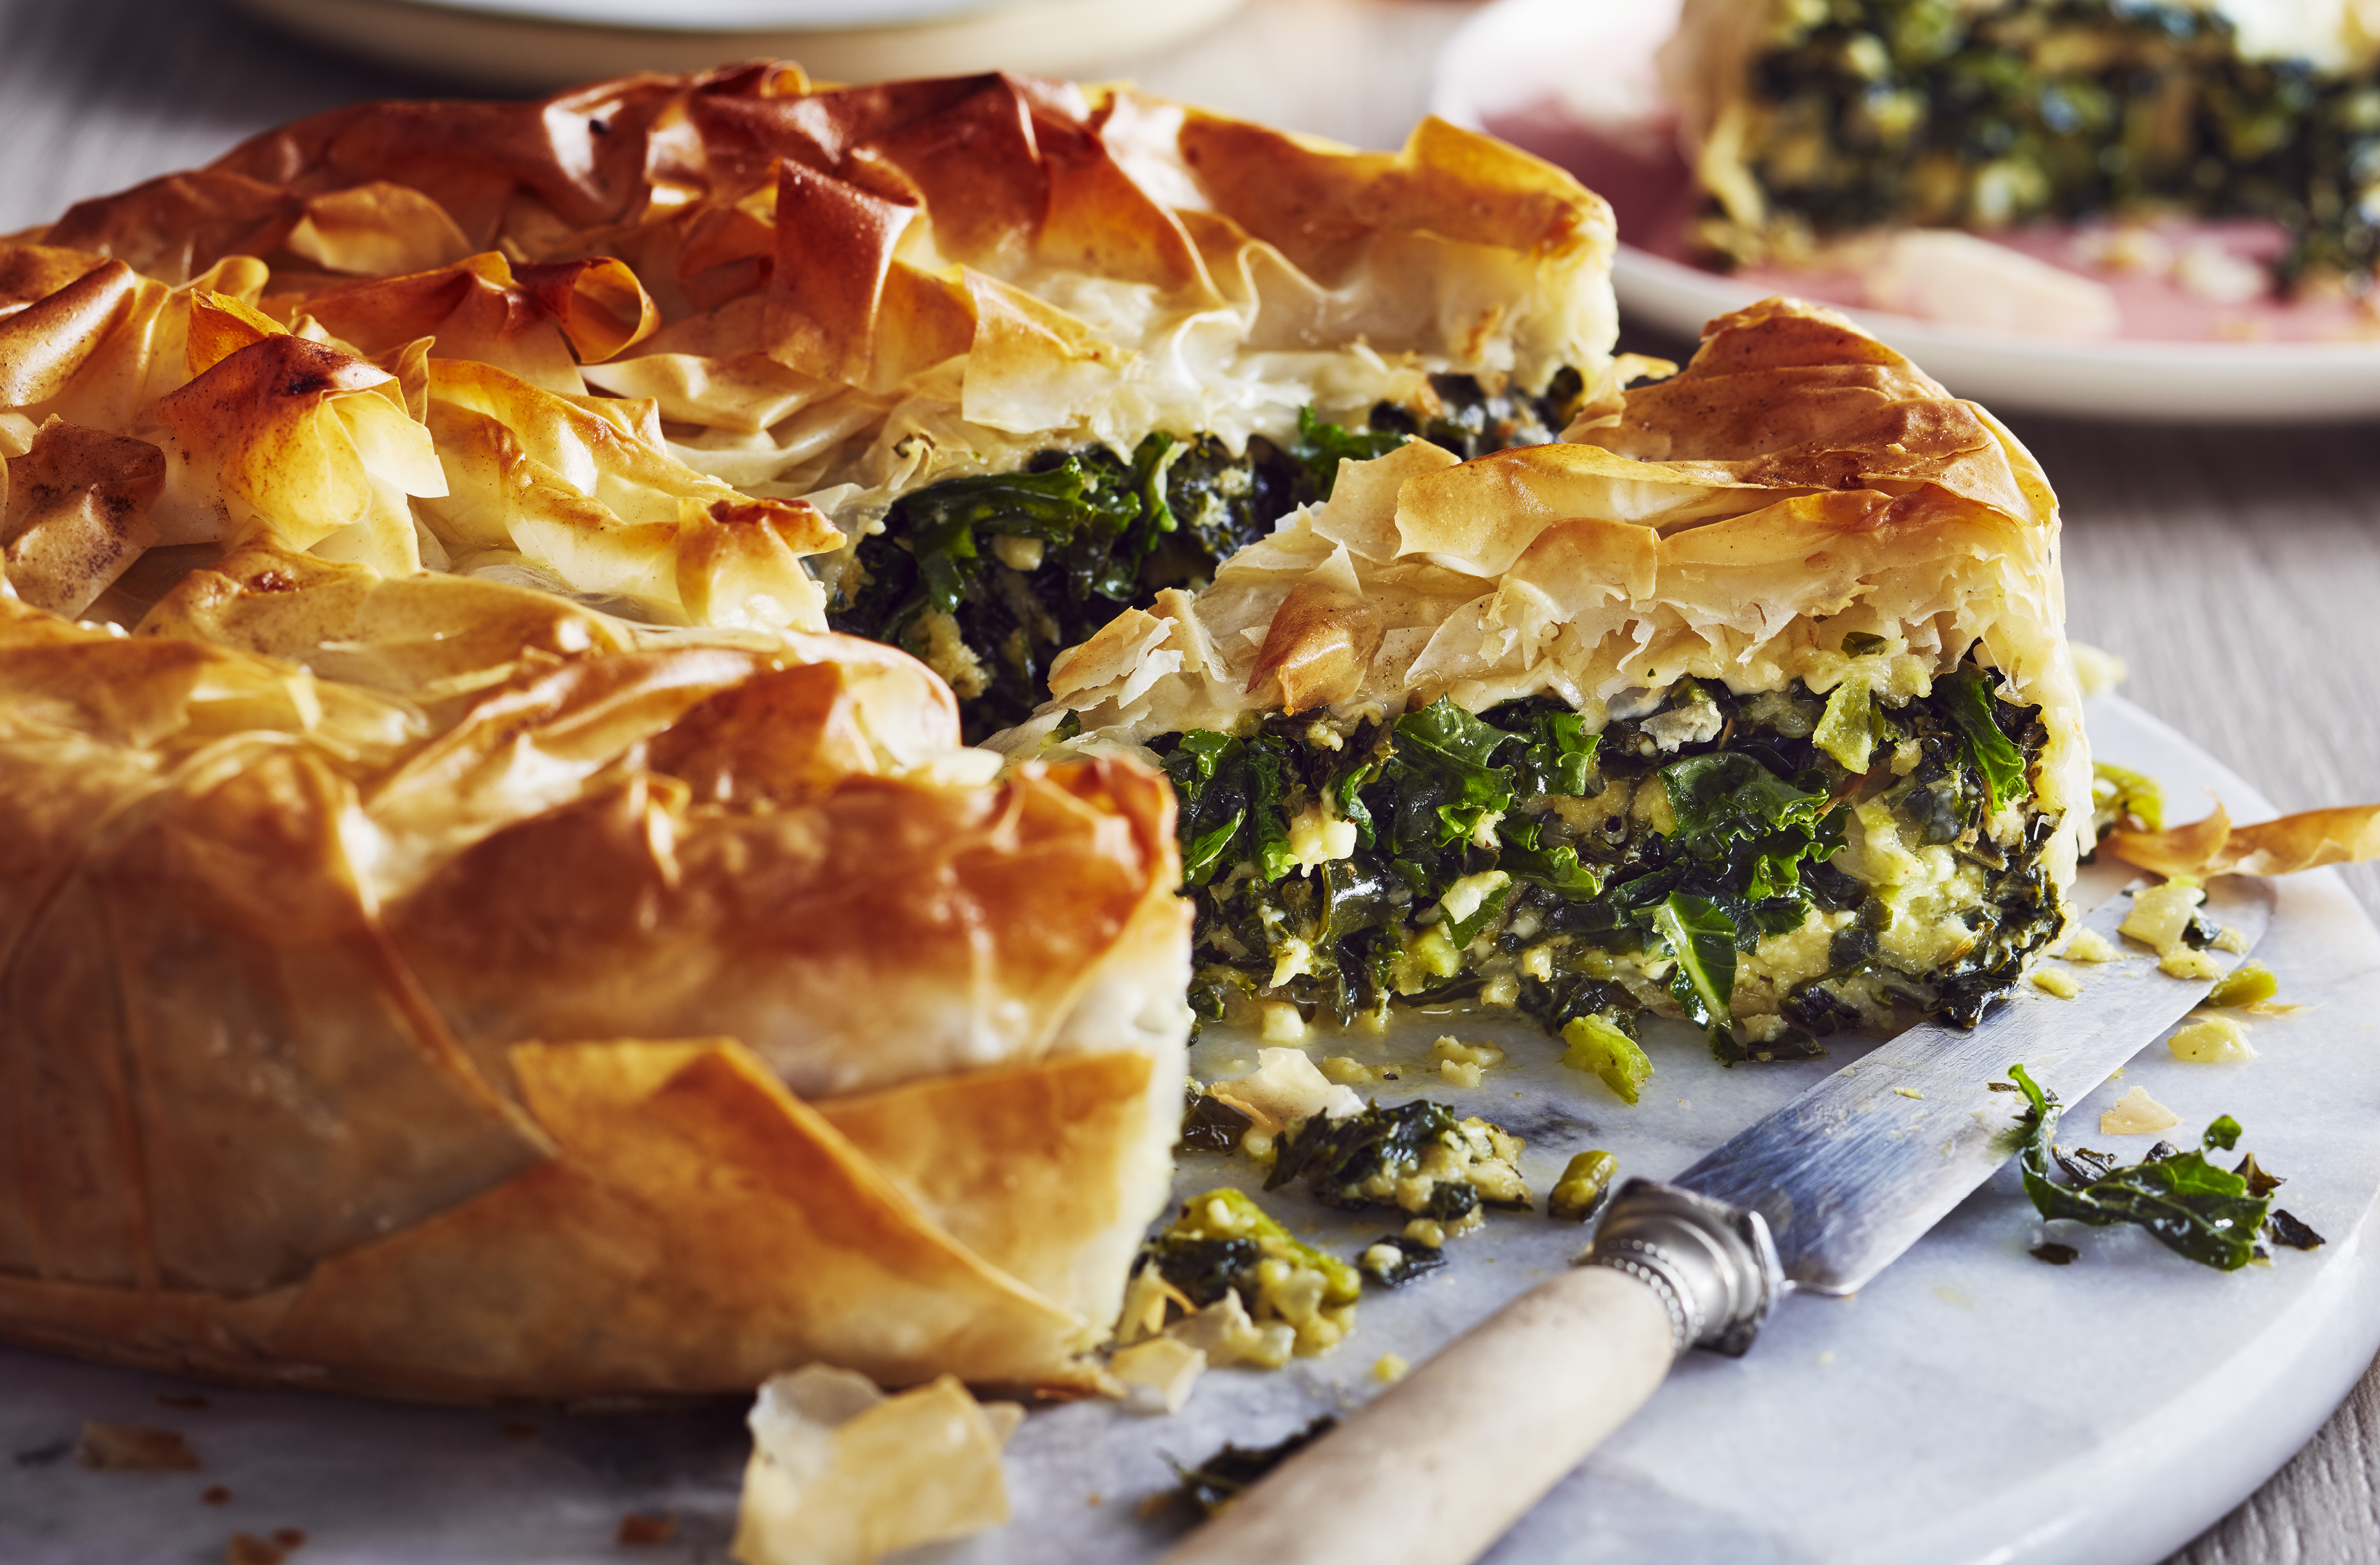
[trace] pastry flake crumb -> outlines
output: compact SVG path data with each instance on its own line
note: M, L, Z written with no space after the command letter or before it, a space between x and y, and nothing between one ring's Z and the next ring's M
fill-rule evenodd
M2119 1098L2115 1104L2102 1113L2099 1123L2100 1134L2104 1135L2133 1135L2152 1134L2169 1128L2180 1122L2180 1116L2152 1098L2144 1086L2134 1086Z
M973 1535L1009 1519L1000 1450L1020 1416L1012 1404L980 1405L953 1376L889 1398L860 1374L812 1365L764 1382L749 1418L756 1444L747 1473L732 1554L745 1565L856 1565L916 1545Z
M1409 1367L1407 1361L1400 1355L1391 1353L1383 1354L1376 1360L1372 1367L1373 1378L1384 1384L1392 1384L1404 1377Z
M96 1471L196 1471L202 1465L198 1455L180 1433L147 1424L115 1424L86 1420L75 1450L76 1461L84 1468Z
M654 1547L668 1543L675 1536L678 1519L673 1514L636 1512L623 1514L615 1536L615 1543L622 1547Z
M2221 969L2205 952L2183 948L2161 955L2158 964L2159 971L2176 978L2211 981L2221 977Z
M2061 1000L2071 1000L2081 992L2081 984L2072 975L2054 969L2044 969L2034 973L2031 978L2036 988Z
M1148 1414L1179 1413L1208 1365L1205 1352L1173 1336L1159 1336L1117 1352L1109 1364L1110 1372L1127 1388L1125 1405L1133 1412Z

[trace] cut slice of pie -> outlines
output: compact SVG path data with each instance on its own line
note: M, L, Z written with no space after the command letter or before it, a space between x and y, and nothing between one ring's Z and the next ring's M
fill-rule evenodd
M1462 999L1524 1011L1588 1049L1620 1049L1645 1010L1694 1018L1730 1057L1809 1052L1815 1035L1938 1014L1970 1022L2062 928L2065 889L2091 829L2091 772L2063 625L2056 501L2035 463L1998 423L1831 312L1777 300L1715 321L1688 370L1560 443L1463 461L1422 442L1342 470L1334 495L1224 564L1211 588L1123 614L1057 664L1055 703L1000 742L1014 754L1141 747L1160 757L1181 795L1180 837L1198 916L1195 1003L1210 1017L1267 1000L1349 1024L1410 1002Z

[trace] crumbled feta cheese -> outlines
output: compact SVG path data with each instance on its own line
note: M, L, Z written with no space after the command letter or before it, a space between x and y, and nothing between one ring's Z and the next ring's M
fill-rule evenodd
M2071 1000L2080 993L2082 985L2072 975L2054 969L2043 969L2032 974L2032 980L2037 988L2059 999Z
M1324 864L1351 857L1358 843L1358 831L1354 821L1330 819L1318 804L1311 804L1289 822L1288 845L1302 873L1308 873Z
M1433 1043L1432 1057L1440 1061L1472 1065L1486 1069L1491 1069L1502 1064L1507 1053L1498 1046L1488 1043L1466 1045L1451 1036L1442 1036Z
M1444 1225L1435 1219L1415 1219L1408 1222L1402 1231L1404 1237L1435 1248L1443 1246L1447 1236Z
M1297 1043L1305 1037L1306 1025L1297 1005L1282 1001L1264 1001L1258 1002L1261 1019L1260 1036L1266 1042L1281 1044Z
M1046 544L1042 539L1005 534L994 535L991 543L992 551L1002 564L1017 572L1028 574L1038 570L1043 561Z
M2119 927L2119 932L2150 947L2162 957L2180 948L2185 932L2204 895L2203 888L2189 880L2175 879L2135 893L2132 906Z
M2221 975L2221 968L2204 952L2191 950L2185 947L2169 952L2159 959L2158 967L2161 972L2177 978L2198 980L2214 980Z
M2227 925L2222 927L2213 943L2216 948L2228 953L2245 955L2252 946L2245 934L2235 927Z
M1457 926L1473 917L1488 899L1510 886L1512 879L1509 873L1500 870L1490 870L1458 879L1448 887L1439 905L1442 927Z
M917 622L925 640L921 659L948 683L962 701L975 698L990 686L990 674L973 650L966 644L953 614L931 609Z
M2216 1015L2203 1017L2178 1030L2168 1041L2168 1048L2176 1058L2194 1062L2240 1062L2256 1058L2256 1052L2248 1041L2244 1028L2231 1017Z
M1446 934L1442 925L1433 924L1411 941L1404 952L1403 971L1400 972L1396 986L1400 993L1410 993L1424 987L1423 975L1442 978L1453 977L1462 967L1462 953Z
M1553 945L1549 942L1529 947L1520 952L1517 964L1520 975L1544 981L1550 981L1553 976Z
M1652 738L1663 752L1675 751L1686 744L1704 743L1718 737L1725 722L1715 702L1703 698L1648 718L1642 722L1642 732Z
M1267 988L1278 989L1296 977L1309 975L1313 972L1313 951L1309 942L1295 937L1290 937L1283 941L1278 951L1275 968ZM1285 1004L1281 1001L1267 1001L1266 1004ZM1299 1032L1291 1037L1302 1036L1302 1024Z
M1109 1362L1109 1372L1128 1389L1124 1403L1130 1411L1149 1414L1179 1413L1197 1381L1208 1366L1206 1353L1174 1336L1159 1336L1117 1352Z
M1375 1363L1372 1368L1373 1377L1384 1384L1390 1384L1402 1378L1407 1373L1409 1365L1405 1358L1394 1353L1383 1353Z
M1440 1062L1439 1074L1450 1085L1467 1088L1479 1086L1482 1077L1481 1068L1477 1065L1448 1060Z
M2119 960L2121 954L2119 949L2095 929L2082 928L2074 931L2051 953L2067 961L2078 963L2097 964Z
M2135 1086L2123 1094L2100 1118L2099 1130L2103 1135L2138 1135L2163 1131L2180 1123L2179 1116L2151 1097L2144 1086Z

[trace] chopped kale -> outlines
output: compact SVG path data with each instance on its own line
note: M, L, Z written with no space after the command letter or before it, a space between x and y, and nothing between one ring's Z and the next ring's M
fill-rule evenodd
M2312 1251L2325 1243L2323 1236L2285 1210L2276 1209L2270 1215L2266 1231L2275 1244L2304 1251Z
M1142 1256L1155 1262L1161 1276L1195 1305L1203 1306L1219 1301L1225 1293L1237 1290L1251 1298L1256 1292L1255 1273L1264 1255L1257 1240L1250 1237L1210 1238L1164 1233L1145 1244Z
M2050 1176L2059 1110L2057 1100L2017 1064L2010 1072L2029 1104L2020 1122L2024 1138L2018 1156L2024 1186L2039 1212L2046 1219L2070 1219L2095 1226L2135 1224L2186 1258L2224 1270L2234 1270L2258 1256L2255 1236L2267 1223L2271 1196L2252 1194L2247 1178L2207 1162L2205 1152L2234 1147L2241 1128L2227 1115L2210 1123L2197 1150L2183 1153L2160 1143L2141 1163L2119 1168L2100 1155L2078 1153L2058 1160L2072 1183L2059 1185Z
M1448 1264L1443 1249L1401 1234L1386 1234L1374 1241L1361 1252L1355 1264L1366 1278L1391 1291ZM1393 1259L1380 1254L1385 1250L1394 1252Z
M1376 459L1407 442L1409 433L1385 429L1351 431L1319 419L1310 406L1300 410L1298 436L1292 450L1317 497L1327 498L1333 491L1341 460L1362 462Z
M2006 705L1995 698L1992 684L1979 668L1968 664L1941 682L1949 695L1948 713L1966 735L1971 758L1985 781L1987 808L1997 811L2003 801L2022 798L2028 791L2024 758L2001 727L1999 709Z
M1726 914L1706 899L1673 892L1654 914L1654 930L1668 945L1676 964L1670 989L1689 1019L1714 1035L1728 1024L1736 968L1738 927Z
M1180 1494L1208 1518L1226 1509L1238 1496L1293 1455L1329 1433L1338 1424L1334 1415L1319 1415L1303 1428L1270 1446L1245 1448L1230 1443L1193 1467L1172 1463L1180 1480Z
M1199 1090L1194 1082L1186 1093L1184 1111L1177 1150L1233 1152L1253 1122L1249 1116L1227 1101Z

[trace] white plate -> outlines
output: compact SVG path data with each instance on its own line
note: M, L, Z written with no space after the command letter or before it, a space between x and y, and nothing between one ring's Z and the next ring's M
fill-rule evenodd
M2011 1169L1988 1183L1853 1301L1789 1297L1744 1360L1690 1357L1645 1408L1494 1551L1498 1565L1813 1561L1856 1565L2151 1565L2246 1497L2317 1428L2380 1348L2374 1210L2380 1207L2380 938L2331 870L2286 880L2261 955L2309 1013L2253 1025L2260 1060L2240 1066L2185 1065L2154 1043L2113 1083L2075 1104L2069 1140L2140 1154L2143 1142L2104 1142L2091 1128L2119 1088L2143 1084L2184 1118L2178 1138L2228 1111L2263 1163L2289 1177L2282 1202L2331 1243L2228 1276L2180 1260L2135 1230L2058 1232L2083 1256L2064 1268L2029 1258L2041 1228ZM300 1565L551 1565L625 1559L612 1540L625 1511L674 1512L679 1535L638 1560L722 1561L747 1446L736 1404L637 1416L421 1409L294 1393L224 1389L0 1349L0 1557L14 1565L176 1565L221 1557L230 1532L307 1531ZM1181 1415L1150 1421L1094 1402L1034 1412L1010 1447L1011 1525L929 1556L940 1565L1124 1565L1159 1555L1171 1537L1135 1520L1136 1502L1172 1482L1166 1456L1196 1461L1226 1440L1261 1443L1376 1392L1370 1366L1385 1352L1415 1361L1575 1253L1582 1231L1531 1214L1497 1214L1435 1274L1392 1294L1369 1293L1349 1342L1277 1375L1234 1370L1208 1375ZM1499 1041L1515 1062L1470 1091L1439 1086L1430 1096L1504 1121L1531 1140L1524 1169L1540 1194L1572 1151L1601 1146L1633 1173L1668 1176L1865 1047L1837 1039L1831 1062L1721 1068L1682 1025L1647 1029L1658 1073L1634 1110L1556 1063L1560 1046L1524 1024L1417 1017L1391 1046L1419 1054L1440 1031ZM2136 707L2102 698L2088 711L2095 746L2110 759L2152 772L2178 800L2213 787L2243 819L2268 809L2252 788ZM65 1454L82 1419L155 1422L185 1433L207 1465L195 1474L90 1474ZM1293 1228L1343 1255L1394 1225L1387 1214L1339 1214L1281 1191L1265 1199ZM1247 1171L1244 1160L1185 1157L1177 1189L1188 1195ZM1199 1046L1210 1071L1249 1043L1214 1037ZM1321 1052L1370 1053L1378 1043L1324 1041ZM208 1406L160 1405L160 1395L205 1395ZM233 1491L219 1509L199 1498L216 1483Z
M1961 394L1999 407L2126 420L2293 423L2358 419L2380 415L2380 344L2072 342L1987 333L1873 310L1852 310L1854 317ZM1567 94L1599 108L1608 131L1635 114L1656 113L1650 55L1675 18L1677 0L1498 0L1473 18L1448 46L1437 73L1432 107L1441 116L1474 128L1499 128L1527 147L1531 135L1513 124ZM1643 326L1694 339L1708 319L1752 302L1766 290L1622 245L1613 278L1623 312ZM1577 109L1551 112L1574 120Z
M759 56L797 59L818 80L861 81L1006 69L1065 75L1160 49L1209 29L1245 0L233 0L239 7L317 43L473 85L507 91L540 91L640 70L688 71Z

